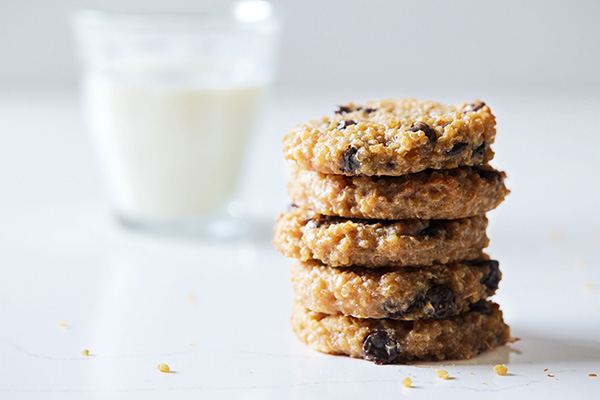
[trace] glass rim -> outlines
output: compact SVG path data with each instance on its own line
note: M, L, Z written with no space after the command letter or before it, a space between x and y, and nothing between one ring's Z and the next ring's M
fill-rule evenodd
M251 27L265 25L277 24L281 18L281 13L273 3L262 0L251 0L249 1L238 1L233 3L228 7L221 8L217 10L198 10L194 9L186 10L152 8L142 9L118 9L82 6L74 8L71 12L71 22L78 26L99 27L105 26L120 27L170 25L175 23L179 26L188 28L193 27L198 29L207 28L232 27ZM262 9L250 10L251 6L262 6Z

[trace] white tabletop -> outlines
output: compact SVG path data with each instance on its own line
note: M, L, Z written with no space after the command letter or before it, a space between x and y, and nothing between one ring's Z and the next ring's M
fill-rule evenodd
M326 90L290 88L279 90L250 149L242 192L254 224L251 236L238 242L214 243L141 234L121 229L112 220L91 147L83 128L75 94L62 91L3 93L0 97L0 181L3 187L0 197L0 398L147 398L359 398L369 396L430 398L433 394L462 399L479 398L485 393L501 398L561 399L566 398L592 398L600 389L600 364L600 179L597 173L600 166L600 97L598 88L537 88L450 91L426 90ZM491 256L499 260L504 276L496 297L518 341L469 360L379 367L366 361L325 355L312 351L295 339L288 322L292 294L287 271L290 261L277 253L269 243L274 216L285 207L285 169L280 153L280 139L284 130L307 118L327 113L333 105L352 100L412 94L454 103L483 95L499 120L494 166L509 172L508 186L514 191L490 217ZM491 367L506 363L509 375L497 377ZM437 380L434 369L446 369L453 379ZM156 369L159 363L168 363L173 372L165 375ZM401 380L411 376L414 388L402 388ZM80 355L87 348L91 356Z

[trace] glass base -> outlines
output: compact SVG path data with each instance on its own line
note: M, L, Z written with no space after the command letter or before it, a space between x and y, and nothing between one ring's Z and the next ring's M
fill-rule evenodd
M123 226L129 229L155 234L198 238L212 240L219 240L234 239L242 237L248 233L249 229L249 223L247 219L243 218L236 218L228 216L202 217L193 217L189 218L164 221L158 220L142 220L120 214L116 214L116 220Z

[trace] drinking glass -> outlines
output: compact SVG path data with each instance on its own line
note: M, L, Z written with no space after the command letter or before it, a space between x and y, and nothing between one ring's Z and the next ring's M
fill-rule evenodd
M116 218L125 226L152 231L203 235L209 237L230 237L242 233L246 228L235 201L242 162L249 136L255 126L265 92L274 75L280 27L279 18L271 3L264 1L221 1L189 11L157 9L139 10L77 9L72 16L80 61L84 109L105 177Z

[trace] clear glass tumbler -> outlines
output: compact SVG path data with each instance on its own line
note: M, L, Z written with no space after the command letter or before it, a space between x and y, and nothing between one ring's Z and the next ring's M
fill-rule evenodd
M265 1L220 1L216 7L185 12L150 11L132 12L82 9L74 11L73 22L81 62L84 108L106 177L116 215L124 225L145 230L221 237L234 236L244 231L244 224L232 207L248 137L256 122L264 92L274 75L280 27L279 20L271 4Z

